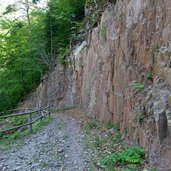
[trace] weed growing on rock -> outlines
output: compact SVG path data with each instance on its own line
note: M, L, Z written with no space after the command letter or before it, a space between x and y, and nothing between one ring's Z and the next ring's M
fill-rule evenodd
M153 79L153 74L152 73L148 73L147 76L147 80L148 80L152 81Z
M137 82L138 83L133 83L132 86L133 88L140 91L144 90L145 87L144 84Z
M139 114L137 117L138 123L142 123L142 122L145 117L143 114Z
M160 50L160 46L157 44L158 45L154 45L152 49L152 51L153 53L161 51Z

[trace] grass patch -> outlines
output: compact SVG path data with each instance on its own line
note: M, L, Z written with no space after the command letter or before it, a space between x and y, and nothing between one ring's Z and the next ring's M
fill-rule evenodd
M96 128L97 126L97 122L93 119L89 120L84 126L84 130L88 131Z
M47 117L45 118L41 121L39 121L33 124L33 133L30 133L28 129L27 129L23 131L16 131L11 134L5 135L1 135L0 146L0 150L6 150L11 149L14 145L16 146L20 145L24 143L24 139L23 138L27 136L31 136L29 135L34 134L38 132L42 127L46 125L51 121L52 121L53 118L51 117Z
M110 129L114 127L114 124L110 122L109 122L105 124L105 128Z

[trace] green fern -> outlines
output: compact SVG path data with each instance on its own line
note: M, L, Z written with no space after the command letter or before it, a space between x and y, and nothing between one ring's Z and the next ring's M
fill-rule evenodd
M144 160L144 149L141 148L136 146L133 146L129 148L119 152L114 153L108 156L103 160L102 161L101 163L106 166L108 167L106 168L111 168L111 166L114 166L116 164L120 164L120 165L132 163L133 164L139 164L143 162Z

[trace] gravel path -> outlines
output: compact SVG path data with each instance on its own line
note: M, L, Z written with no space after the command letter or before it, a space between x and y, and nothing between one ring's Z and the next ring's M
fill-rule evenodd
M83 147L83 136L79 126L79 122L71 117L67 116L60 114L62 115L53 115L54 119L52 122L42 128L38 133L34 134L29 137L25 138L24 144L15 149L9 150L4 152L0 151L0 171L86 171L86 160L84 156Z

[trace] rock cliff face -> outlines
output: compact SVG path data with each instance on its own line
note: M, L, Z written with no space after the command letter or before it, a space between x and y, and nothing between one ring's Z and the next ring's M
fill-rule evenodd
M169 149L171 130L171 87L171 8L171 0L118 0L115 5L111 3L106 6L101 18L101 20L97 27L93 29L87 41L87 45L79 53L75 55L76 65L75 70L77 93L80 103L85 111L94 117L104 121L110 121L120 124L121 131L129 140L146 148L148 152L148 156L152 164L157 166L159 170L167 170L170 164L170 159L171 153Z
M73 75L73 69L69 66L65 66L58 64L54 69L45 75L43 77L40 84L37 89L30 94L19 106L22 106L22 108L27 108L44 107L48 105L52 108L61 108L75 105L76 103L75 95Z
M93 29L89 35L88 39L79 46L71 56L73 62L73 66L63 67L59 65L48 75L44 77L36 92L28 97L24 105L29 106L38 102L43 106L49 104L55 107L66 105L80 104L85 111L95 118L108 122L119 123L122 135L130 142L143 146L147 152L147 160L149 159L151 165L157 166L157 169L162 171L171 170L171 147L170 143L171 137L171 0L118 0L114 3L108 3L105 8L98 26Z

